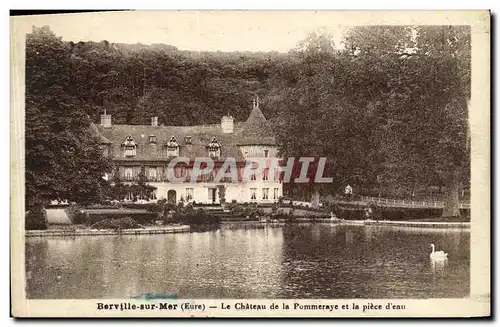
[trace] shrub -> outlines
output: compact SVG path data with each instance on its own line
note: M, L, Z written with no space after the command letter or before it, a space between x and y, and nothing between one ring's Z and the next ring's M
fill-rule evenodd
M226 191L226 187L224 185L220 185L218 188L218 193L221 205L222 203L223 205L226 201L225 200Z
M286 213L285 213L283 209L279 209L272 213L271 212L271 217L272 219L283 220L287 220L289 217L290 216Z
M40 207L36 207L27 212L25 216L25 229L28 230L43 230L47 229L47 216L46 211L44 208Z
M161 213L163 217L163 225L172 224L185 224L189 225L212 224L216 224L220 223L220 218L205 210L201 209L195 209L192 203L185 204L181 203L177 205L169 203L164 203L162 208Z
M232 215L237 216L244 217L248 217L248 220L254 220L258 219L258 217L264 216L265 212L261 209L259 209L255 203L247 204L229 203L228 205L228 209L231 213Z
M219 224L220 222L220 218L203 210L193 210L195 211L189 213L181 214L180 220L182 224L193 225L208 224L210 225L215 224Z
M65 208L65 211L68 217L74 225L75 224L85 224L86 222L86 216L84 212L81 208L76 205L70 205L69 207Z
M154 224L158 217L158 214L155 212L132 212L124 210L121 212L119 211L111 213L94 213L90 214L87 212L84 213L85 217L84 218L84 223L87 225L92 225L98 222L105 220L116 220L130 217L140 224L145 225Z
M144 228L143 227L130 217L125 217L127 218L111 219L105 219L91 225L92 230L93 229L112 229L116 230L123 229Z

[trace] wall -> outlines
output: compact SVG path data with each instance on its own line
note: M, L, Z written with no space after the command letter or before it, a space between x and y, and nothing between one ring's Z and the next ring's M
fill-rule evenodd
M190 183L151 182L147 183L157 188L156 193L157 199L163 198L167 199L169 190L176 190L176 200L179 201L182 196L185 201L186 199L186 188L193 188L194 201L198 203L212 203L211 198L209 198L209 188L216 188L220 185L226 185L226 202L231 202L235 200L238 202L251 202L251 188L257 188L257 198L254 202L265 203L270 203L277 202L279 197L282 196L282 184L278 182L266 181L250 181L252 182L242 184L240 183L230 183L226 184L216 183L198 183L194 184ZM269 200L263 200L262 198L262 188L269 188ZM276 199L274 199L274 188L278 188L278 195ZM219 203L219 192L217 189L216 194L216 203Z

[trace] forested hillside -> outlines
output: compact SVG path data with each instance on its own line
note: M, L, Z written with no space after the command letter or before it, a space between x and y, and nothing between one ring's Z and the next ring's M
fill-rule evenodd
M42 71L61 64L67 81L63 91L75 102L66 104L68 118L73 113L85 113L97 123L104 110L112 114L114 124L149 124L151 116L158 116L160 125L187 125L219 123L221 116L229 113L239 121L245 120L249 113L253 96L259 94L263 112L275 127L282 152L285 156L327 156L327 175L335 177L333 185L300 186L306 195L321 189L328 193L334 192L347 183L354 185L357 192L404 197L421 193L430 197L435 187L446 186L448 205L445 215L457 215L458 196L469 184L469 164L468 101L470 97L470 31L467 27L431 26L425 27L373 26L352 28L346 35L342 47L336 46L326 31L320 31L312 34L289 53L255 53L187 52L168 45L116 44L108 42L64 42L46 28L36 29L28 36L28 40L49 40L64 49L64 54L52 55L52 49L43 46L42 42L28 43L27 63L33 62L38 64L27 68L27 83L38 84L33 79ZM58 80L46 80L45 84L59 84ZM27 106L41 105L28 102Z
M105 41L97 43L93 42L65 43L71 55L71 76L75 94L87 103L87 111L96 121L105 108L112 116L116 124L137 124L150 123L150 116L158 116L160 123L167 125L188 125L218 123L223 115L230 113L238 120L244 120L248 116L251 105L251 100L255 94L260 95L264 104L275 97L281 87L282 79L281 69L285 65L286 55L278 53L230 53L190 52L178 50L174 47L166 45L140 45L114 44ZM275 114L275 110L265 107L266 114L272 118Z

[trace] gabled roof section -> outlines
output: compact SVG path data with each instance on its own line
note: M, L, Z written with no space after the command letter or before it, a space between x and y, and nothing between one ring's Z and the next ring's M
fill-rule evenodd
M220 124L208 125L184 126L162 126L140 125L121 125L113 124L110 128L105 128L101 125L97 125L99 132L107 138L112 141L112 150L116 160L135 161L139 160L162 161L166 161L170 160L167 154L167 142L174 136L179 146L179 156L192 158L208 156L207 144L208 146L214 137L221 146L221 158L232 157L238 160L245 160L239 149L238 144L242 138L243 128L242 130L243 123L236 122L234 126L234 133L222 133ZM126 158L121 155L122 148L121 144L128 136L132 136L137 146L137 154L132 158ZM156 148L149 141L149 135L155 135L158 144L166 145ZM190 143L186 143L186 136L190 137Z
M217 149L221 147L221 146L216 137L212 137L211 142L206 146L210 149Z
M133 137L130 135L128 135L122 143L121 145L124 146L137 146L136 142L135 142Z
M176 139L175 136L172 136L168 142L166 144L167 147L170 148L178 148L179 146L179 144Z

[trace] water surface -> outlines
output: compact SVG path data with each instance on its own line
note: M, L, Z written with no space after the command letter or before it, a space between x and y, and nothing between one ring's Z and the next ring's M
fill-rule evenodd
M28 238L26 242L27 298L59 299L128 298L150 293L185 298L450 298L468 297L470 280L470 233L464 230L335 225L325 224L266 226L258 228L235 228L223 227L216 231L196 233L157 235L88 236L73 238ZM429 243L434 243L437 249L450 253L446 264L431 264Z

